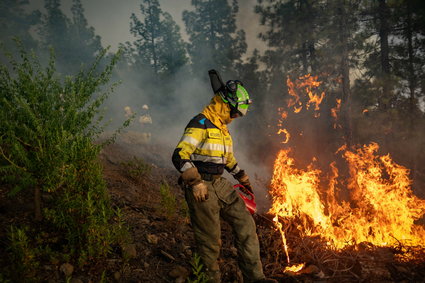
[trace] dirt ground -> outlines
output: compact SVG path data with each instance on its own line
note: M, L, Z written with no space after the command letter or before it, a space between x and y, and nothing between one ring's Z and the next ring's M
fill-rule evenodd
M154 143L142 144L127 143L123 142L106 147L100 156L105 169L104 174L114 204L121 208L133 238L136 250L136 256L129 261L128 265L119 276L121 282L183 282L189 275L195 251L195 245L183 193L177 183L178 173L172 166L171 162L172 148L165 149ZM237 267L237 252L232 246L233 237L229 226L223 221L223 241L222 256L220 263L224 282L242 282L241 275ZM150 172L144 176L136 178L129 176L123 167L123 162L130 161L135 157L142 159L151 166ZM170 192L175 199L175 211L167 211L159 188L166 183L171 191Z
M177 183L178 173L172 166L171 161L172 148L167 148L154 142L135 143L138 137L130 135L114 144L105 147L99 156L104 168L104 176L114 207L120 207L133 242L124 248L127 256L124 260L119 255L121 251L116 251L104 262L96 263L84 270L73 269L71 283L99 282L102 272L106 282L185 282L190 277L195 251L195 244L182 191ZM274 278L281 282L425 282L425 254L424 247L419 247L416 251L419 260L404 262L397 261L395 257L407 251L401 249L379 248L364 244L338 252L328 251L323 242L317 239L302 239L297 235L294 223L288 223L287 232L292 263L307 263L301 273L284 273L283 269L287 265L280 235L273 226L270 215L254 215L260 240L262 261L266 275ZM0 205L1 241L5 242L5 229L17 221L30 223L32 210L28 196L23 196L13 199L7 198L5 188L0 188ZM222 273L222 281L232 283L242 282L242 277L237 266L237 252L233 245L233 237L230 227L222 222L222 247L219 262ZM66 282L60 262L55 265L45 264L44 282ZM130 170L140 163L149 166L137 169L136 174ZM0 253L6 252L3 244ZM3 256L0 264L6 260Z

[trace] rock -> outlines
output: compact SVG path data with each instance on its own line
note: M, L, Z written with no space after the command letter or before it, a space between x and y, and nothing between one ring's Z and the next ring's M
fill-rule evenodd
M168 275L172 278L181 278L186 279L188 276L189 275L189 271L184 267L179 265L177 265L170 271Z
M137 253L136 246L135 244L122 244L121 248L122 248L123 255L128 258L133 258L137 257Z
M146 236L148 243L156 245L157 244L159 239L156 235L152 234L147 234Z
M72 265L68 263L65 263L60 266L60 271L65 274L66 278L67 277L71 276L74 270L74 269L73 265Z

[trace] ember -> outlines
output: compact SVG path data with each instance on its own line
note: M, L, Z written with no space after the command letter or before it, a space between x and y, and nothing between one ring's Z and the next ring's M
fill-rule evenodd
M288 266L284 269L284 273L293 274L295 274L303 269L305 265L304 263L300 264L297 264L292 266Z

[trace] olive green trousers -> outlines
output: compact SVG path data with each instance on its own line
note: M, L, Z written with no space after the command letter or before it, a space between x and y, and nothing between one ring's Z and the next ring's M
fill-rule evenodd
M188 206L193 229L197 246L197 250L206 269L206 272L209 277L209 282L220 282L220 273L217 260L219 255L221 243L221 237L220 216L231 225L235 238L235 245L238 251L238 263L244 278L244 282L250 282L264 278L260 257L259 241L257 236L255 223L244 202L228 180L222 177L211 181L207 181L209 198L203 202L196 202L190 188L185 188L185 195Z

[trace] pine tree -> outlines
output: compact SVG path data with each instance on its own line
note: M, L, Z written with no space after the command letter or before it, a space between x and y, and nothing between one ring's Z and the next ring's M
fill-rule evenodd
M164 12L163 15L162 27L163 37L162 44L160 45L161 49L160 56L160 61L163 62L164 73L168 74L172 74L176 73L179 69L186 65L188 61L185 45L181 37L180 28L174 21L169 13Z
M71 38L72 43L74 43L73 49L81 52L75 52L73 58L77 62L81 62L87 64L89 64L94 61L97 55L102 50L101 40L100 36L95 34L94 28L89 26L84 14L84 9L81 3L81 0L73 0L73 4L71 9L72 15L72 22L69 28L72 37Z
M143 19L141 20L133 13L131 16L130 32L135 36L136 40L132 44L127 42L125 49L129 55L130 60L138 64L151 66L155 75L166 74L171 74L175 72L180 68L186 64L187 60L183 41L181 37L179 28L172 18L170 14L163 12L157 0L142 0L140 8Z
M299 0L291 0L287 1L257 1L260 3L255 7L255 12L260 15L261 24L266 27L266 31L259 35L262 40L266 42L270 49L266 55L273 58L266 59L268 63L276 66L268 66L272 69L288 72L299 75L303 75L310 72L318 73L317 53L316 50L321 34L321 28L323 19L319 15L323 11L321 1Z
M89 66L95 60L96 56L100 51L102 47L100 41L100 37L96 35L93 27L89 27L86 19L84 15L84 10L80 0L73 0L73 4L71 9L72 15L72 19L70 19L61 11L61 0L45 0L45 6L47 13L43 16L42 25L40 29L40 35L42 39L43 47L47 48L52 47L55 52L59 71L66 74L74 74L82 68Z
M421 24L420 21L425 19L421 14L421 6L425 7L420 1L405 0L400 4L399 8L395 10L395 17L397 21L395 32L395 36L398 40L394 40L394 74L402 80L400 91L402 93L401 98L407 98L403 104L404 109L409 112L410 121L411 125L418 114L419 108L418 99L422 96L424 91L420 87L420 79L425 76L425 72L422 68L425 62L425 56L423 52L425 51L424 42L425 30L420 28Z
M37 48L37 43L30 33L30 29L40 22L40 12L36 11L29 14L25 12L24 8L30 2L27 0L22 1L2 0L0 3L0 42L5 45L5 49L11 51L14 49L15 45L12 40L13 37L19 38L22 43L29 48Z
M398 87L395 89L397 98L395 102L398 111L403 118L403 127L400 133L403 137L402 141L409 143L408 149L404 155L407 160L407 163L412 170L413 179L418 178L420 169L421 159L425 158L425 154L420 154L421 150L417 150L424 147L420 140L423 140L423 125L421 125L421 119L423 122L423 109L421 112L419 101L424 95L424 86L421 87L420 81L425 75L425 71L423 67L425 63L425 58L424 54L425 32L423 21L425 19L423 13L425 9L425 5L422 1L410 0L400 1L398 8L394 10L394 20L395 22L392 59L393 57L394 74L398 80Z
M61 0L45 0L45 4L46 14L42 18L42 25L39 32L41 37L42 42L42 46L46 49L50 47L54 49L57 59L58 69L62 71L66 70L66 63L68 58L72 57L72 53L68 39L70 38L70 33L68 28L70 21L62 11L60 7L61 5Z
M195 10L193 11L183 11L183 18L187 32L190 38L190 42L188 49L191 60L194 73L204 73L209 69L213 68L219 70L223 77L234 74L234 68L237 63L241 63L241 56L246 53L247 46L245 40L245 32L242 30L237 30L236 23L236 15L238 11L238 6L235 0L230 6L227 0L192 0L191 3Z
M327 79L327 90L335 95L329 102L334 107L337 99L340 99L341 106L339 118L344 132L345 142L349 145L353 144L352 127L352 111L358 112L358 109L353 109L352 84L352 76L353 72L360 68L360 61L365 36L361 31L359 18L361 18L361 0L353 0L335 1L327 0L325 6L325 15L329 20L323 27L323 43L318 51L322 54L320 61L325 67L321 70L325 72Z

